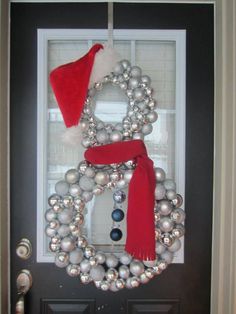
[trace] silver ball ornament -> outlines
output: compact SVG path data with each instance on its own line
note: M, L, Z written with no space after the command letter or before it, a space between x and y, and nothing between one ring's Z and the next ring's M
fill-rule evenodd
M148 283L150 280L145 273L146 272L142 273L139 277L141 283L144 284Z
M147 268L145 271L145 275L150 279L152 279L154 276L154 272L152 268Z
M56 219L57 217L57 213L52 209L48 209L45 214L45 219L49 222Z
M76 197L82 194L82 191L79 185L77 184L72 184L69 189L69 193L74 197Z
M107 280L112 281L117 279L118 278L118 274L117 270L113 268L109 268L106 273L106 276Z
M120 263L124 265L128 265L130 264L132 260L132 256L129 254L125 252L120 256Z
M128 266L124 265L121 265L119 268L118 273L119 271L119 275L122 279L126 279L129 278L130 271Z
M116 283L116 287L120 290L124 288L125 286L125 281L122 279L118 279L114 282Z
M89 163L85 160L83 161L81 161L78 166L78 170L80 172L78 173L85 174L85 171L89 165Z
M87 245L89 246L85 247L84 252L84 256L87 258L91 258L89 257L95 256L96 252L95 248L91 245Z
M96 185L93 190L92 193L96 196L101 195L104 191L104 187L100 185Z
M110 291L115 292L117 292L119 290L116 285L116 279L114 282L113 280L110 284L110 289L109 287Z
M77 246L80 248L85 248L86 247L88 243L86 238L83 236L79 236L77 242Z
M174 240L173 244L169 247L168 248L169 251L173 253L178 252L176 251L180 250L181 246L181 242L178 238Z
M117 142L122 141L122 137L123 137L121 132L116 130L115 130L111 132L110 137L111 142Z
M93 193L89 191L85 191L82 193L82 197L84 201L84 202L88 202L92 200L93 196Z
M69 208L73 206L73 197L70 195L65 195L63 198L63 204L64 206Z
M45 229L45 232L48 237L53 237L57 234L57 230L52 228L49 227L51 226L47 226Z
M145 83L148 87L151 83L151 80L149 76L145 75L144 74L141 78L142 83Z
M77 249L74 250L69 253L69 259L71 264L79 264L83 259L83 252L82 250L77 248Z
M133 66L131 69L130 74L132 77L140 77L142 73L142 72L141 68L137 66Z
M156 122L158 118L158 113L157 115L156 111L151 111L153 112L148 113L146 117L147 117L148 122L152 123Z
M80 268L79 265L77 265L69 264L66 269L68 275L72 277L76 277L78 276L80 272Z
M157 262L157 260L154 260L150 261L143 261L143 264L147 267L152 267L156 266Z
M140 274L144 272L144 267L143 263L137 260L133 260L130 264L130 272L135 276L139 276Z
M90 264L89 260L85 259L81 261L80 265L80 269L82 273L87 273L89 272L91 268L91 264Z
M175 237L179 238L183 236L185 233L185 229L183 225L181 224L176 224L172 231L172 235Z
M102 129L98 131L97 132L96 136L98 143L103 144L107 143L109 140L109 136L108 132L104 129Z
M137 78L132 78L134 77L130 78L129 83L129 87L130 89L134 89L138 87L139 85L139 79Z
M85 137L83 138L81 143L84 148L87 148L91 146L91 144L92 144L90 139L88 138L90 137Z
M69 257L67 253L63 252L58 252L55 257L55 263L57 267L62 268L66 267L69 263Z
M166 197L170 200L176 199L176 192L173 190L167 190L166 195Z
M91 276L90 278L89 274L85 273L81 273L80 275L80 279L83 284L87 284L91 282Z
M133 170L129 169L131 170L126 170L124 173L124 179L126 183L129 183L131 181L133 174Z
M179 208L183 203L183 199L181 195L180 194L176 194L176 198L172 200L172 204L177 208Z
M147 124L143 125L142 129L142 133L145 135L149 135L152 131L153 130L153 126L150 124Z
M156 185L155 192L155 198L156 200L160 200L164 198L166 194L166 190L163 184L159 183Z
M105 275L105 270L103 266L99 265L92 267L92 269L90 271L90 277L95 281L102 281Z
M125 70L130 66L130 62L127 60L121 60L120 62Z
M63 224L68 224L72 221L73 217L73 211L71 209L67 209L67 208L65 209L61 212L58 214L58 220Z
M165 180L166 176L165 172L162 168L158 167L155 167L154 169L157 182L163 182Z
M136 101L141 101L143 100L145 95L143 89L139 88L136 88L133 93L133 96Z
M158 202L157 205L156 209L158 210L160 214L166 216L170 214L173 209L173 205L167 200L162 200Z
M66 252L70 252L74 250L75 246L75 242L72 238L68 237L66 237L62 239L61 242L61 249Z
M176 191L176 183L171 179L165 179L163 185L164 183L165 188L168 190L172 190Z
M79 173L77 169L71 169L67 171L65 175L65 179L69 184L73 184L77 182L79 178Z
M113 254L110 254L106 256L106 264L108 267L109 268L115 268L118 264L119 261L117 257Z
M106 281L102 281L100 284L100 286L101 290L105 291L109 290L110 286L110 283Z
M98 264L102 264L105 263L106 259L106 255L102 252L97 252L95 256L95 257L97 260Z
M185 213L183 209L179 208L178 208L173 211L172 212L170 216L172 221L173 221L178 224L182 224L180 223L184 222L185 218Z
M166 247L161 243L160 242L156 242L156 247L155 248L156 254L160 255L166 251Z
M174 225L174 222L168 217L165 217L161 218L158 224L158 225L161 230L161 231L165 232L169 232L173 229Z
M166 261L167 264L171 264L173 260L174 256L172 252L169 252L167 249L165 252L161 254L161 258Z
M162 244L168 247L169 247L173 244L174 240L174 237L171 235L173 234L165 233L163 235L162 233L160 240Z
M62 196L66 195L69 191L69 185L66 181L62 180L58 182L57 182L55 186L55 190L58 195Z
M61 196L57 194L53 194L48 198L48 202L49 206L53 206L59 204L60 204L61 198Z
M96 173L95 177L95 181L98 185L102 185L102 186L106 185L109 181L109 174L106 172L102 172L100 171Z
M69 235L70 231L70 229L68 225L66 224L62 224L58 229L57 231L59 236L61 236L63 238Z

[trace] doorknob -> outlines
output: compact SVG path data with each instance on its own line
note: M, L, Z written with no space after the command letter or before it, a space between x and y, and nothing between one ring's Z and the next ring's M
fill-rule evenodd
M17 291L19 296L16 305L16 314L24 314L24 298L27 293L31 287L32 285L32 276L29 270L24 269L23 268L17 277L16 281Z
M16 253L20 258L25 260L29 258L32 254L32 247L31 243L28 239L24 238L20 240L20 241L17 245L16 249Z

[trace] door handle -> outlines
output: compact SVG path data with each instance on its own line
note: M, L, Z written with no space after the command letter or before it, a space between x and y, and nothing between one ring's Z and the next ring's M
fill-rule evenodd
M32 285L32 276L29 270L23 269L23 271L22 269L17 277L16 282L18 297L18 299L16 305L16 314L25 314L25 305L24 307L25 301L25 296L30 289Z

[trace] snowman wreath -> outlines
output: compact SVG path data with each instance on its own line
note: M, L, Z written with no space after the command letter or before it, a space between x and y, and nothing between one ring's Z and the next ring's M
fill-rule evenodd
M45 217L47 222L46 235L50 238L49 249L55 253L55 265L61 268L65 268L70 277L79 277L82 283L87 284L93 281L96 287L104 291L110 290L114 292L126 288L131 289L147 282L156 275L160 274L172 262L174 255L181 247L180 237L184 236L184 226L185 212L181 209L182 201L182 196L176 193L176 186L174 181L166 178L164 170L160 168L154 168L152 160L148 157L144 141L144 137L152 132L152 124L157 120L156 103L152 96L151 79L142 73L141 67L131 66L128 60L119 60L115 51L111 48L96 43L86 55L74 62L60 66L50 73L50 81L64 120L67 130L63 137L65 141L76 144L81 140L83 146L87 149L84 154L85 160L81 161L76 169L69 169L65 174L65 178L55 184L55 193L49 197L48 202L50 207L46 212ZM121 207L127 196L123 189L128 185L127 232L125 251L121 254L110 254L100 251L88 242L83 230L85 206L93 197L101 195L107 188L113 192L114 207L111 215L113 223L110 233L111 240L117 242L122 238L122 231L119 227L119 223L124 219L125 214ZM107 124L97 118L94 113L93 98L106 84L113 84L125 92L129 100L127 113L121 122L115 125Z

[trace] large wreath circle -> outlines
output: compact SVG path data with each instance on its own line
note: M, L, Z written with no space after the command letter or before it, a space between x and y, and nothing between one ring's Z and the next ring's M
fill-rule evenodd
M123 190L129 183L136 165L133 160L124 163L114 164L108 166L91 164L85 160L80 162L77 169L71 169L66 172L64 180L59 181L55 187L56 193L49 197L48 202L50 207L46 212L45 217L48 223L45 231L50 240L49 249L55 253L55 264L61 268L66 268L68 275L75 277L79 276L82 282L86 284L93 281L98 289L117 291L125 287L130 289L137 287L142 283L146 283L153 277L159 274L172 262L175 252L179 250L181 246L180 238L184 233L183 222L185 218L185 213L180 207L182 203L182 197L176 193L176 186L173 180L167 179L164 170L160 168L155 168L156 182L155 198L156 202L154 209L156 248L156 261L141 261L134 259L125 252L118 256L114 253L108 254L97 250L87 240L82 227L84 223L84 212L87 204L95 196L101 195L107 189L112 189L114 201L122 203L125 198ZM89 90L85 105L81 122L83 136L82 143L84 147L96 146L118 141L132 139L143 139L145 135L150 134L152 130L151 123L156 122L157 116L155 111L156 103L152 96L151 81L148 76L141 76L141 69L137 66L132 67L126 59L117 64L115 70L100 83L95 84L93 88ZM121 122L114 126L108 125L96 118L92 104L92 100L96 92L102 89L103 84L111 83L118 86L125 91L129 99L127 114Z

